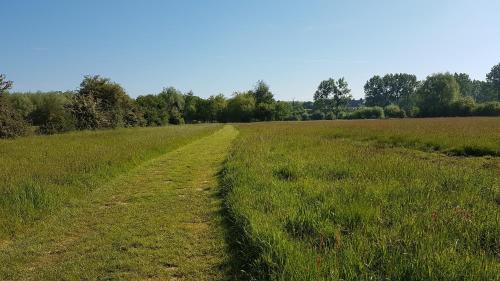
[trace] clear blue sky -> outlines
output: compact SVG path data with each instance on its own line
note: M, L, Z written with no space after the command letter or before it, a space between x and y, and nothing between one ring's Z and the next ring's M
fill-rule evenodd
M493 65L500 62L500 0L452 1L439 0L389 1L331 1L214 0L197 1L135 0L65 0L55 1L1 0L2 20L2 41L0 45L0 73L4 73L15 82L15 91L42 90L75 90L85 74L100 74L122 84L131 96L159 92L163 87L174 86L183 91L193 90L195 94L205 97L222 92L229 96L233 91L250 89L260 78L269 84L277 99L288 100L312 100L312 95L320 81L329 77L346 77L356 97L363 97L363 84L373 75L398 72L415 73L420 80L431 73L444 71L469 73L473 78L482 79Z

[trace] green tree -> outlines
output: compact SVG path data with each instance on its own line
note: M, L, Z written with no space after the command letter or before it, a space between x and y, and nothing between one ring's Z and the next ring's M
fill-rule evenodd
M206 113L207 117L207 121L213 122L217 121L222 122L226 121L226 117L225 115L228 103L227 99L221 94L218 95L209 97L207 101L207 109Z
M11 94L9 95L10 99L10 101L13 107L25 120L29 120L30 114L35 110L35 106L32 100L28 94L16 93L15 94Z
M185 95L184 96L184 101L185 101L183 113L186 122L190 123L196 121L205 121L205 116L202 116L202 112L205 105L204 106L205 101L200 97L194 95L193 92L190 92Z
M7 80L5 76L0 74L0 138L10 138L18 136L25 135L28 131L28 125L21 115L18 113L12 105L8 96L8 91L13 85L12 81Z
M341 78L337 80L330 78L330 79L322 81L314 95L314 101L315 107L324 113L333 112L338 113L341 108L345 107L349 100L352 98L348 84L344 78Z
M365 98L365 104L368 106L385 106L391 103L385 86L385 81L381 76L375 75L367 81L364 86Z
M227 117L228 121L233 122L247 122L251 121L254 117L256 101L255 100L255 96L251 93L235 93L231 99L229 99L227 106Z
M282 101L278 101L276 104L274 114L274 120L282 121L290 119L293 114L294 109L291 103L290 102Z
M253 91L248 92L254 95L256 106L255 118L262 121L269 121L273 119L274 112L275 108L275 102L274 97L268 85L264 81L260 80L257 83Z
M500 101L500 63L492 67L491 71L487 74L486 80L490 85L493 91L496 95L495 96L496 101Z
M460 96L459 86L454 77L454 76L448 73L439 73L427 77L423 84L418 91L418 106L420 109L420 114L423 116L443 116L447 115L452 105Z
M157 95L147 95L143 96L139 96L136 100L137 103L144 115L143 115L147 126L160 126L168 124L169 118L168 112L164 109L160 99Z
M394 74L388 74L383 77L377 75L369 79L364 86L366 102L364 103L368 106L377 106L384 107L391 104L395 104L406 110L409 109L415 105L415 96L419 83L415 75L403 73L398 73Z
M97 76L85 76L82 82L71 107L74 115L77 121L77 128L84 129L107 128L111 128L141 125L142 116L134 102L125 92L123 88L118 84L110 81L110 79ZM92 121L87 118L99 118ZM83 108L87 106L90 108Z
M30 118L35 126L39 126L39 132L43 134L50 134L74 130L76 127L76 121L70 110L67 109L72 100L72 94L59 92L51 92L49 93L39 93L31 96L36 96L38 99L34 110L30 114Z
M158 96L162 105L162 110L166 111L169 117L169 123L174 124L183 124L184 122L183 114L185 103L184 95L179 91L172 87L164 88L162 92Z

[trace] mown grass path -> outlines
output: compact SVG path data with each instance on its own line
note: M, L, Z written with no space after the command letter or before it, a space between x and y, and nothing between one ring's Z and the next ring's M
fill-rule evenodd
M228 152L231 142L237 136L237 130L231 126L225 126L214 134L200 139L144 164L93 192L90 200L73 202L65 208L63 212L39 223L32 229L8 244L0 245L0 280L220 280L229 279L229 259L224 239L224 229L222 225L221 200L217 195L217 174Z

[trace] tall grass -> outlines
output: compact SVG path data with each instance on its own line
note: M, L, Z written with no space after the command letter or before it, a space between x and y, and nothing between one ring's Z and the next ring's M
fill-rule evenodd
M144 161L176 148L193 140L211 133L218 129L219 125L191 125L189 126L173 126L157 128L140 128L79 132L50 136L35 136L10 140L0 140L0 238L12 236L35 220L57 210L62 205L71 204L72 199L83 196L103 182L134 167Z
M500 156L500 141L499 118L495 117L473 117L459 118L437 118L397 120L359 120L332 122L319 122L311 126L329 129L329 132L325 133L325 137L342 138L365 141L372 141L382 145L411 148L427 151L439 151L450 155L473 156Z
M420 143L434 143L445 150L466 145L476 145L499 149L494 137L500 134L500 119L451 119L445 119L299 123L239 125L241 133L226 164L221 178L227 207L234 225L239 246L237 255L241 258L242 270L249 278L257 280L494 280L499 277L500 229L500 160L496 157L452 157L439 153L429 153L410 148L420 147ZM390 146L382 146L372 140L386 140L392 137L402 139L403 148L395 142Z

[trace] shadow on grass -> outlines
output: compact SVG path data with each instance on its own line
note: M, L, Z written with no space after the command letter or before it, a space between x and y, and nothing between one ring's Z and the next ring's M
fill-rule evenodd
M229 268L229 273L228 280L270 280L270 269L261 259L261 248L256 241L248 234L249 226L248 220L234 211L231 207L228 198L233 187L230 180L227 176L228 170L224 161L223 168L217 173L218 183L218 188L216 196L222 199L223 203L220 213L223 223L225 241L228 248L227 251L230 259L227 265Z

